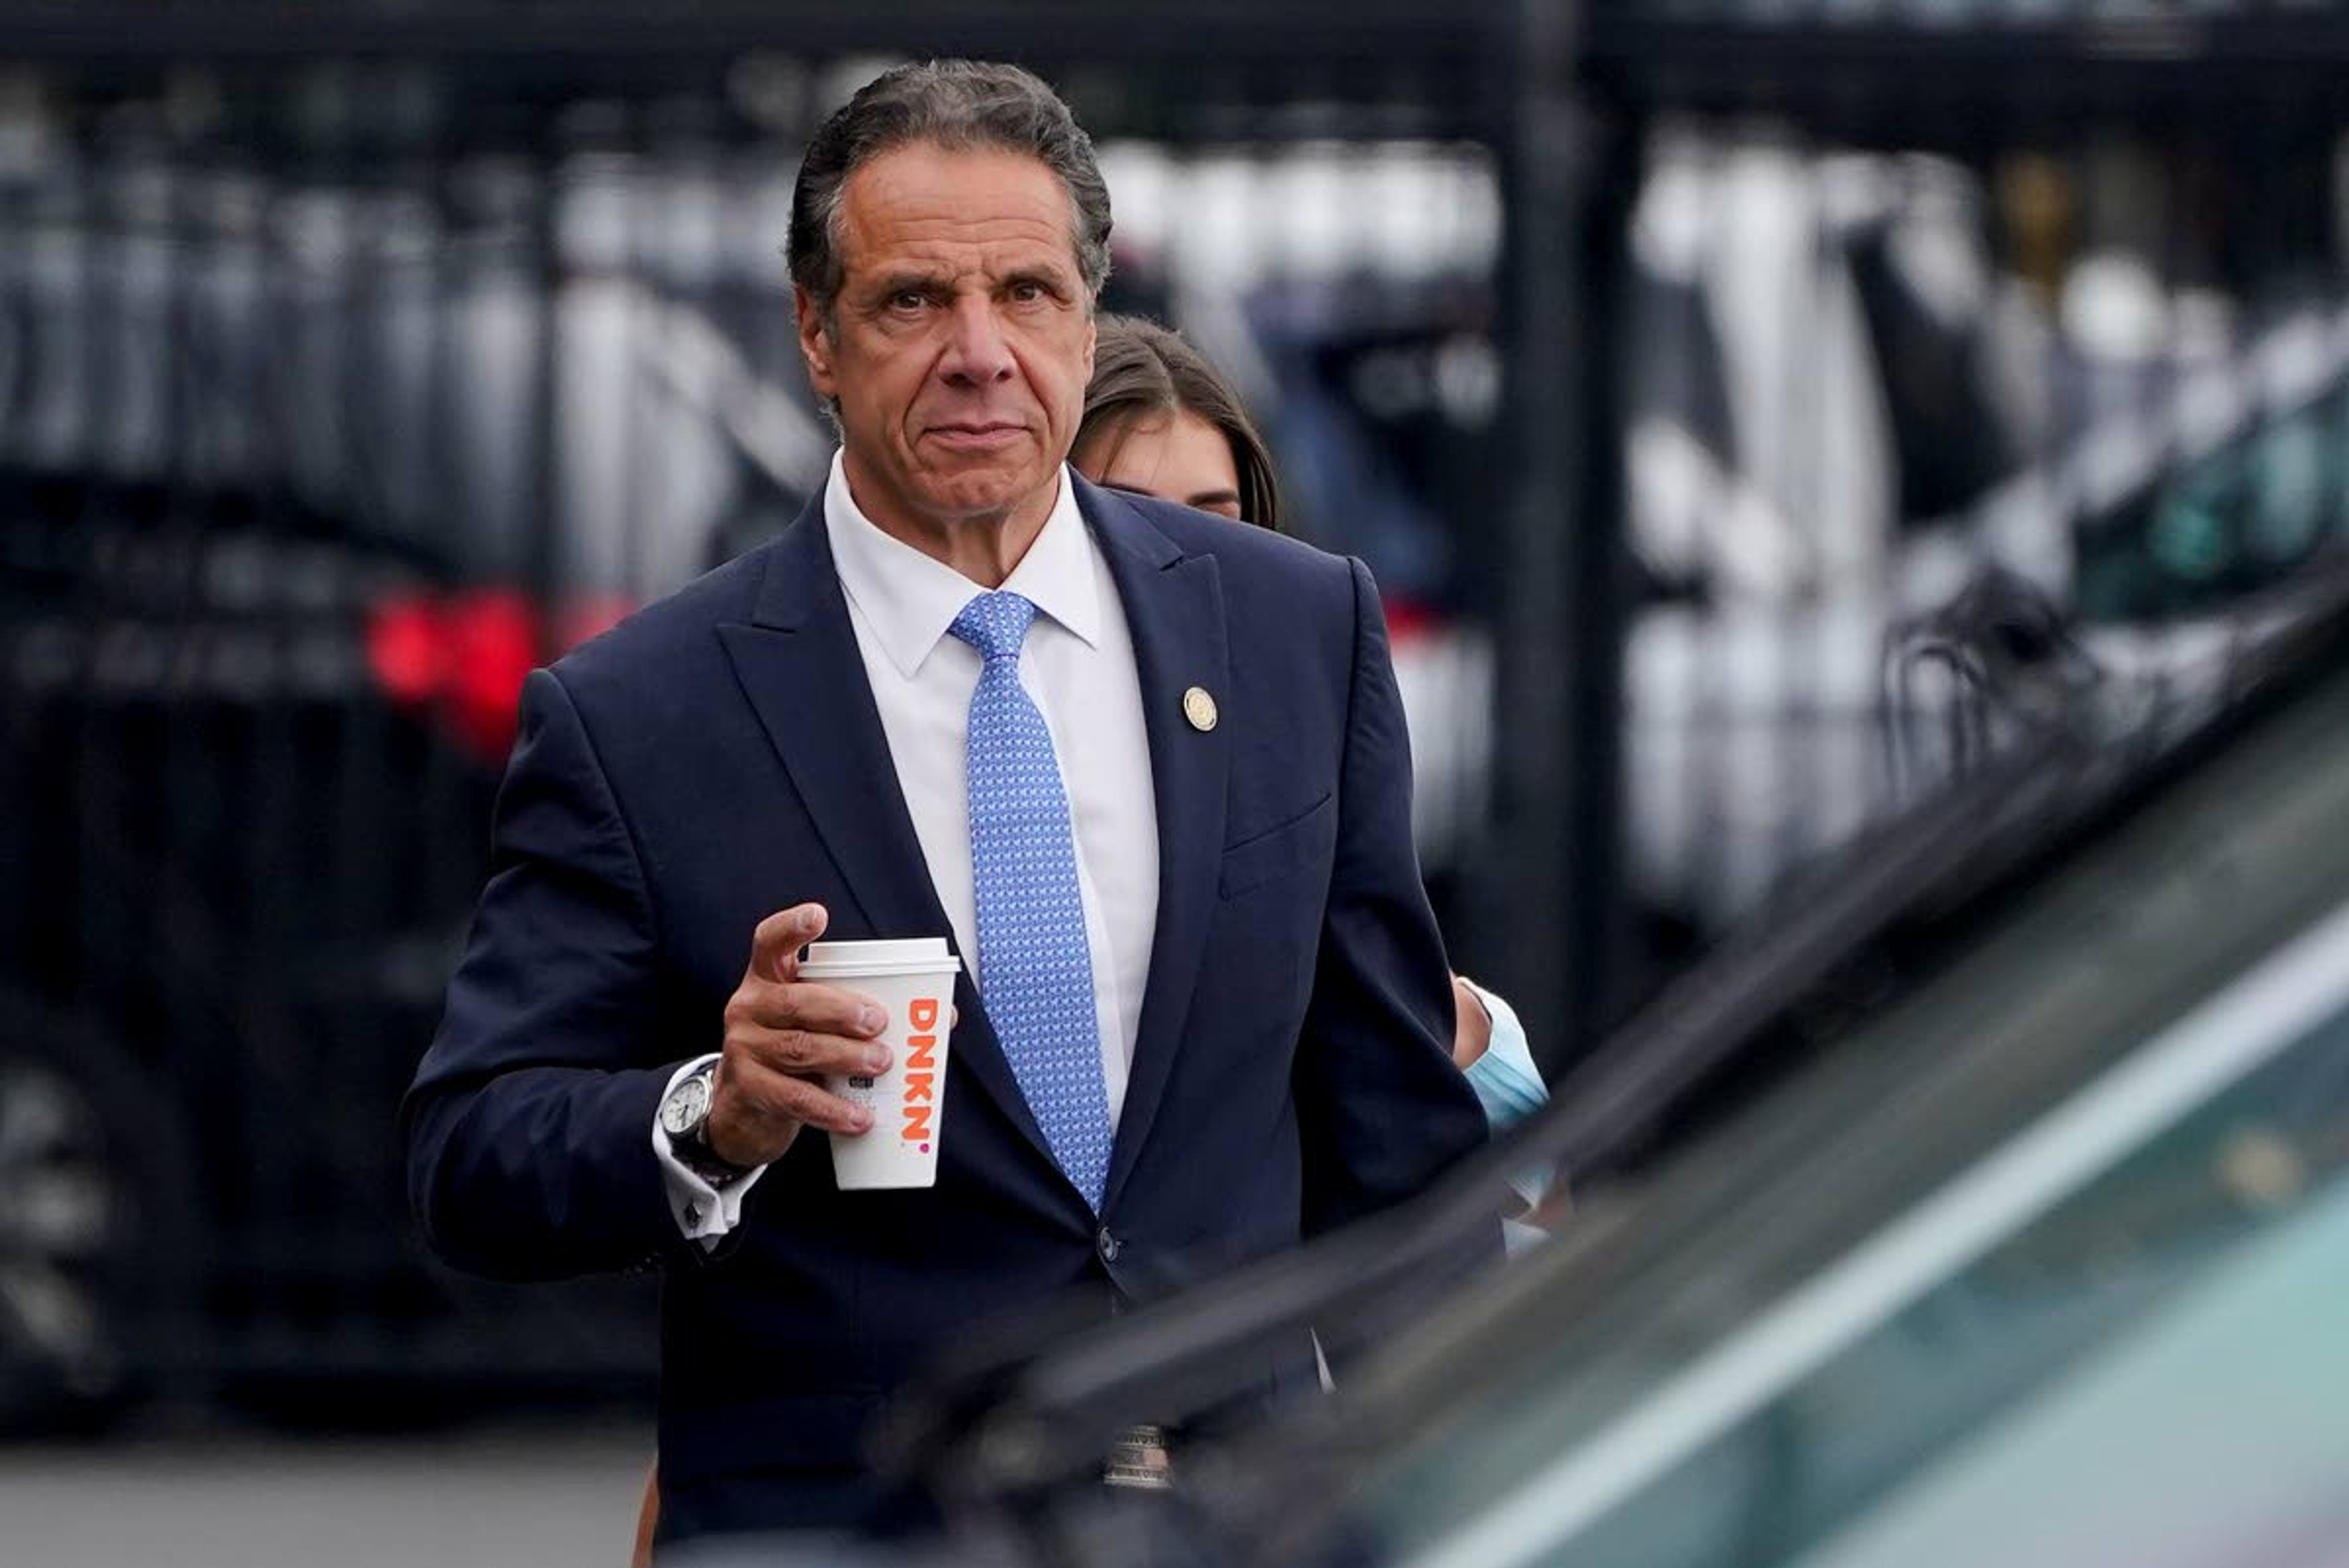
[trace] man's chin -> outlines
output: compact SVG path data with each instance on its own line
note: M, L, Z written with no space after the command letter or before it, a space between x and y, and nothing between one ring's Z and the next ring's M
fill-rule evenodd
M1054 494L1055 470L1049 468L1040 472L1030 469L1014 473L979 472L941 476L927 486L936 514L979 522L993 521L1019 512L1031 503L1040 507L1049 506Z

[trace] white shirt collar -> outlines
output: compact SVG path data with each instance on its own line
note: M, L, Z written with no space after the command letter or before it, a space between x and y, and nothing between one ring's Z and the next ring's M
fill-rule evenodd
M987 588L883 530L867 518L850 493L841 452L835 451L825 491L823 519L843 591L862 614L899 674L912 680L969 599ZM1091 647L1099 647L1102 628L1095 545L1077 506L1072 485L1063 464L1053 505L1040 532L1003 585Z

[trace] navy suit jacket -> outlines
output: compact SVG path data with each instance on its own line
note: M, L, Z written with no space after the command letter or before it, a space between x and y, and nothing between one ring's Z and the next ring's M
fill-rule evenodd
M1076 483L1081 511L1102 549L1132 628L1157 805L1161 889L1144 1002L1102 1212L1097 1217L1050 1158L964 964L933 1190L841 1193L822 1136L802 1137L747 1197L742 1226L712 1258L682 1239L649 1141L658 1096L681 1061L715 1048L758 921L781 907L821 901L836 939L950 935L896 781L816 503L788 531L531 676L496 817L494 862L439 1032L403 1107L412 1202L429 1242L455 1266L503 1279L555 1277L666 1262L660 1433L665 1534L847 1522L872 1501L857 1464L859 1431L890 1389L969 1324L1089 1290L1112 1303L1156 1297L1413 1193L1486 1134L1477 1102L1447 1057L1453 1011L1445 956L1423 891L1411 836L1409 749L1377 597L1364 568L1259 529ZM1204 732L1185 720L1183 695L1195 685L1215 696L1220 721Z

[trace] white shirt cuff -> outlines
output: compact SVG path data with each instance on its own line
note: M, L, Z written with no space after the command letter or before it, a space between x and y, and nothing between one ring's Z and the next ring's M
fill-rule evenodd
M711 1247L739 1226L743 1198L765 1172L765 1166L755 1168L720 1190L684 1165L672 1149L657 1114L651 1131L652 1147L661 1167L671 1215L685 1237L706 1247ZM662 1098L688 1075L719 1058L715 1052L686 1063L672 1076Z

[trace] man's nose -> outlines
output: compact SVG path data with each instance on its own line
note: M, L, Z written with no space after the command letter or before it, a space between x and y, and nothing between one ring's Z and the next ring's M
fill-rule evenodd
M949 380L961 384L982 385L1007 378L1013 371L1013 360L992 299L968 295L957 300L950 319L948 340L940 369Z

